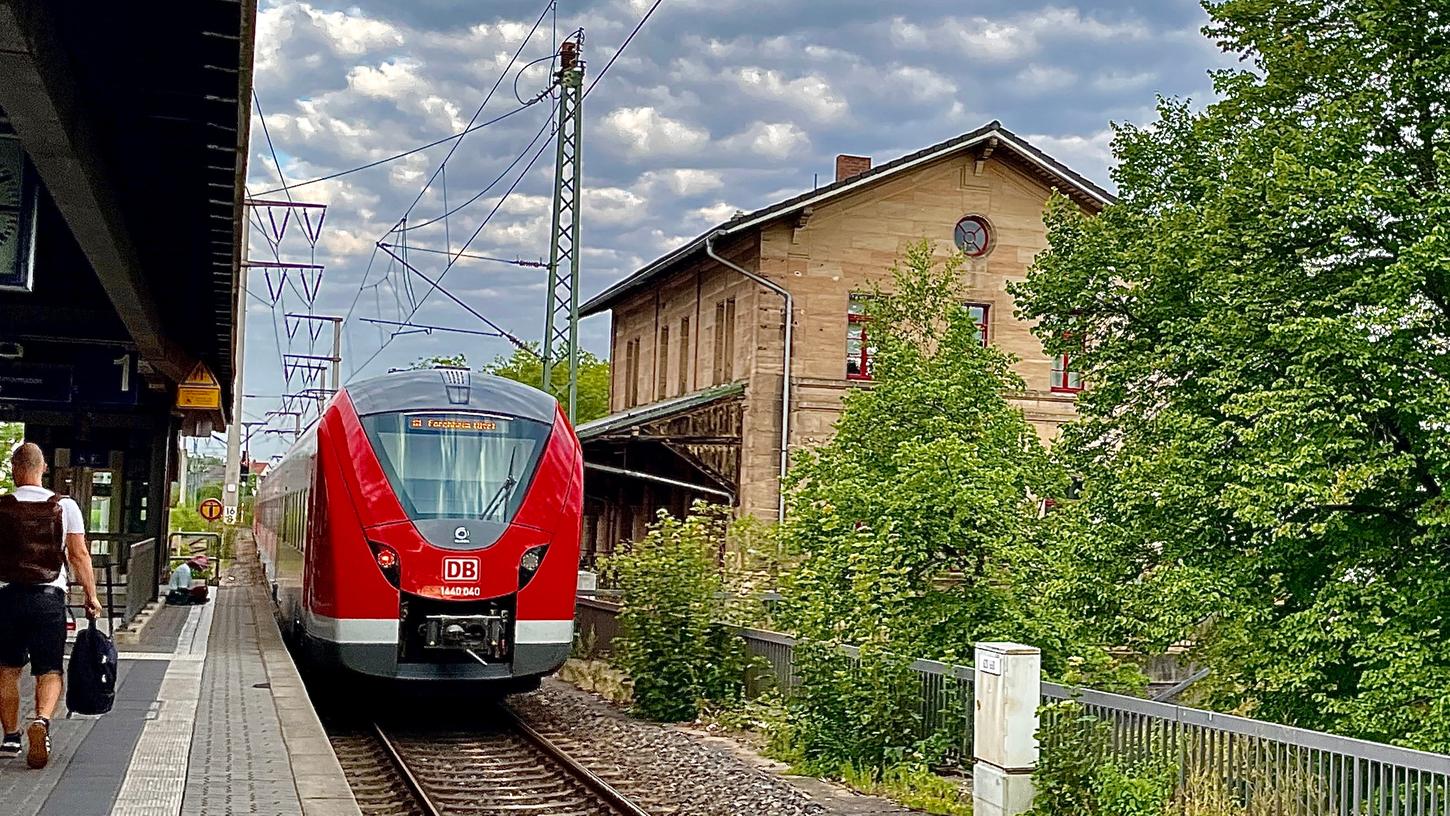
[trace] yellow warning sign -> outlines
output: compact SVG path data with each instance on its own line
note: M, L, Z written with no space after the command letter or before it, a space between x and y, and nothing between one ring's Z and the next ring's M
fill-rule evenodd
M189 386L198 386L219 389L219 383L207 366L203 363L198 362L187 377L182 383L182 385Z
M209 369L202 363L198 363L178 387L176 404L178 408L192 410L219 410L221 391L218 381Z

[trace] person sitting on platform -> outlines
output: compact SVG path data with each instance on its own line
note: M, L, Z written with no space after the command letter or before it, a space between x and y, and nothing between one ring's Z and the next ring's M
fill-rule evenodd
M208 569L208 557L201 553L192 557L177 567L172 574L166 598L168 604L174 605L205 604L208 599L208 588L204 582L198 586L192 587L193 572Z

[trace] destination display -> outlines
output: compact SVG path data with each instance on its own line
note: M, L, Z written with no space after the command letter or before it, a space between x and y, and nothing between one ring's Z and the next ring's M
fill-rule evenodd
M468 433L486 433L498 430L499 425L497 420L471 415L440 415L409 415L407 423L408 432L439 433L445 432Z

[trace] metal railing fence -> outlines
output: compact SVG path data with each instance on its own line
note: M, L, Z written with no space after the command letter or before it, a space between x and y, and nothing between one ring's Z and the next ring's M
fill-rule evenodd
M1178 771L1178 794L1183 805L1202 804L1220 812L1257 816L1450 816L1450 755L1427 752L1139 698L1042 682L1041 699L1044 704L1074 700L1084 714L1108 726L1103 759L1130 765L1148 760L1171 765ZM972 759L974 669L920 658L908 663L917 683L917 738L946 738L948 758L968 764ZM788 634L738 627L746 648L771 675L775 687L788 695L801 683L795 660L797 640ZM592 637L592 654L609 655L618 632L620 604L580 598L577 605L581 637ZM848 666L854 665L860 652L845 645L839 649ZM1052 709L1043 709L1047 724L1057 715Z
M221 534L207 531L174 531L169 534L167 540L167 575L182 563L199 554L205 554L208 558L208 569L193 576L204 581L208 585L217 586L223 569L223 540Z
M1085 714L1108 725L1107 758L1131 764L1150 757L1177 767L1181 795L1256 813L1272 813L1287 816L1450 816L1450 756L1426 752L1149 700L1043 682L1042 702L1075 701Z

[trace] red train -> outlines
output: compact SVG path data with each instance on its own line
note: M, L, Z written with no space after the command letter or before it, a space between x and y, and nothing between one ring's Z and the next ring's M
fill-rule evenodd
M257 496L254 529L282 628L312 661L376 677L412 680L532 680L558 669L571 649L583 488L581 448L575 434L552 396L516 382L455 369L396 372L345 387L328 402L320 418L264 477Z

